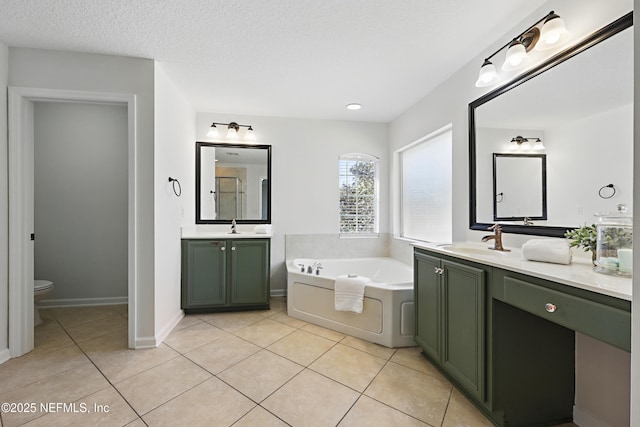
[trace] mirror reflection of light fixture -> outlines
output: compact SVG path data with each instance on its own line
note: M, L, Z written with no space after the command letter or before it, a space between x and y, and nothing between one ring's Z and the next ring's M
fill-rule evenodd
M513 71L521 69L527 66L532 61L528 53L534 46L536 50L545 50L553 48L565 42L571 36L565 27L564 22L558 15L551 11L551 12L514 38L485 59L481 67L475 86L482 87L492 85L501 79L490 59L496 55L504 49L507 48L504 62L500 69L504 71ZM539 24L543 24L540 29Z
M539 151L547 149L540 138L517 136L512 138L510 147L511 149L534 150ZM532 145L530 140L534 140Z
M235 122L225 123L213 122L210 127L207 133L207 137L212 138L220 138L220 133L216 125L226 126L227 128L226 138L232 140L237 140L239 137L240 128L244 127L248 129L245 131L243 139L249 141L255 141L256 137L252 125L245 125L239 124Z

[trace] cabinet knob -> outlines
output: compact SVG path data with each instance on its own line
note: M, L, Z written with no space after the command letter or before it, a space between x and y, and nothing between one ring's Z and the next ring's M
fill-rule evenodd
M546 303L545 306L545 310L550 313L552 313L556 311L557 310L557 306L555 304L551 303Z
M222 251L225 251L226 249L225 245L224 247L223 245L221 248Z
M444 269L437 267L435 267L434 270L435 273L438 274L443 274L444 270Z
M232 247L231 250L234 251L236 250L236 247Z

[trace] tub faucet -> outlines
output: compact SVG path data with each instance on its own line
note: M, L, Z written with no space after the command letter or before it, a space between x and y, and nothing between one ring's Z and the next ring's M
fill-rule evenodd
M319 275L319 269L322 269L321 263L317 261L312 264L313 265L308 266L307 271L308 274L313 274L314 269L316 271L316 275Z
M502 230L500 225L497 223L487 229L489 230L493 230L495 234L484 236L481 240L482 242L486 242L490 240L494 240L494 246L489 248L489 249L507 252L511 250L505 249L502 244Z

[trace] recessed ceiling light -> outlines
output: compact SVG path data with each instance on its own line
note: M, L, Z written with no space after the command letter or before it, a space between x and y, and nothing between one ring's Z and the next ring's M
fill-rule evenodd
M350 110L358 110L362 108L362 105L358 103L351 103L346 105L346 108Z

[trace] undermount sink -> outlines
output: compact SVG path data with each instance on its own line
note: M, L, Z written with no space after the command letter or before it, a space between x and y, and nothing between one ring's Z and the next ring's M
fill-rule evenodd
M493 256L506 256L508 252L499 251L490 249L490 246L482 247L478 246L478 247L465 244L458 244L455 243L451 244L446 244L438 245L439 248L449 251L464 254L476 255Z

